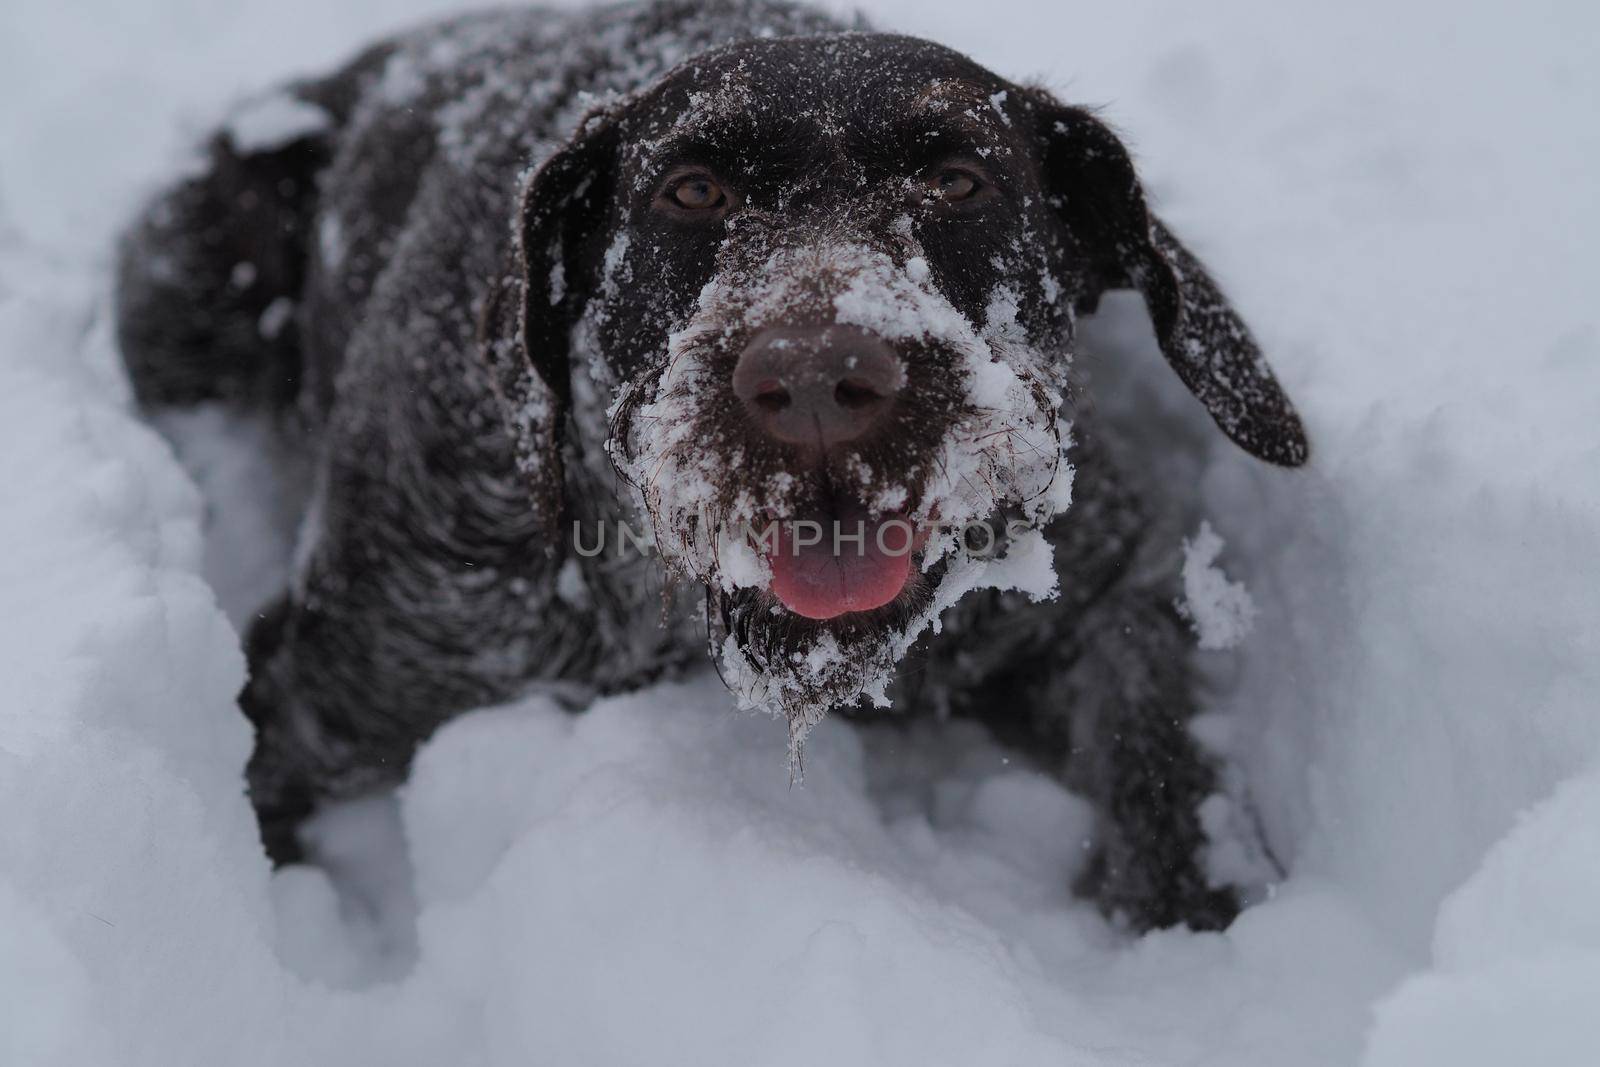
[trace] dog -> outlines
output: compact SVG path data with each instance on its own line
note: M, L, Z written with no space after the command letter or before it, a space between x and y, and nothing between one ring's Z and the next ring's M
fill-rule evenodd
M1079 888L1130 927L1225 927L1240 906L1234 889L1207 882L1197 805L1216 788L1215 769L1186 729L1196 704L1190 637L1174 605L1177 552L1150 534L1162 503L1119 467L1070 366L1077 320L1112 288L1141 292L1166 360L1228 438L1267 463L1298 467L1309 455L1303 425L1246 328L1204 268L1148 209L1127 150L1095 114L993 74L952 50L773 0L662 0L572 13L530 9L462 16L381 42L329 77L297 83L250 106L210 141L205 168L160 196L125 236L118 256L117 333L138 403L152 413L209 401L270 415L312 474L290 580L247 634L249 680L240 700L258 735L246 776L267 852L279 864L303 858L295 829L319 803L398 783L417 745L452 715L539 689L573 705L713 661L739 702L785 716L794 749L823 714L896 710L976 717L1091 800L1099 813L1094 858ZM594 548L609 526L629 550Z

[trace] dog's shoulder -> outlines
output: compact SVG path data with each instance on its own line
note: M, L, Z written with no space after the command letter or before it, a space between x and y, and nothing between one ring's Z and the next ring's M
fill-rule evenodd
M768 0L711 0L705 3L662 0L649 3L631 2L571 11L537 7L490 10L429 23L373 46L332 76L300 86L300 95L325 107L346 123L346 160L358 164L389 137L425 135L434 157L428 162L471 173L504 161L531 170L574 130L587 113L648 86L674 67L702 53L741 40L834 32L854 28L810 7Z
M803 6L759 0L720 0L693 4L670 0L567 11L536 7L487 11L429 23L377 44L328 77L291 88L297 98L325 110L332 126L329 162L317 179L319 194L313 234L308 358L329 382L338 375L359 325L375 316L367 304L390 273L397 306L480 305L511 241L516 196L529 175L564 143L587 115L653 83L674 66L718 46L743 39L829 32L847 28L836 20ZM464 341L469 315L447 329L452 342Z

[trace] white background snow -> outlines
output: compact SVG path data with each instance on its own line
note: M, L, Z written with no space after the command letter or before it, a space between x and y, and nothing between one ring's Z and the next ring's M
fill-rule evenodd
M1042 77L1076 101L1099 103L1132 141L1159 208L1221 275L1306 414L1316 451L1307 472L1271 472L1228 453L1173 467L1197 479L1228 577L1246 584L1257 614L1238 652L1214 654L1209 735L1232 751L1288 878L1224 935L1119 935L1063 891L1088 822L1081 803L960 728L897 735L827 723L812 736L804 786L789 788L781 724L734 712L713 679L607 701L577 719L535 702L465 716L429 745L399 803L337 813L319 828L344 863L344 918L326 875L303 869L269 877L238 782L250 737L231 703L244 671L235 633L202 576L201 498L160 438L133 418L108 335L105 298L112 233L231 103L287 74L323 69L374 33L438 9L430 2L7 2L0 10L0 1064L688 1064L1593 1065L1600 1060L1600 213L1600 10L1589 4L1062 4L1052 0L874 4L879 23L942 40L1011 75ZM1151 353L1135 306L1111 308L1091 334L1182 421L1188 410ZM392 858L400 833L411 846L414 891Z

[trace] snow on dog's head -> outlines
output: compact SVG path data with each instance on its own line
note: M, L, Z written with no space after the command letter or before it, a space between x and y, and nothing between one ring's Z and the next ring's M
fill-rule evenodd
M744 702L781 709L797 738L829 708L884 697L896 663L945 608L978 586L1004 585L1044 597L1055 585L1040 528L1070 502L1069 425L1063 410L1075 310L1112 285L1135 284L1146 293L1164 351L1231 436L1279 463L1304 459L1297 425L1245 332L1202 271L1147 214L1130 162L1117 139L1091 115L1010 83L940 46L897 36L847 34L750 40L689 59L643 92L600 107L528 183L520 218L521 347L543 383L542 400L520 406L519 449L555 451L569 410L583 461L609 457L670 572L704 585L724 676Z

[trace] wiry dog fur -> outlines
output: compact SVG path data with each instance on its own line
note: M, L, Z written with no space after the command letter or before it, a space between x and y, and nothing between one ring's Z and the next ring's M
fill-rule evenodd
M787 3L717 1L621 6L584 13L501 11L433 25L377 46L331 77L285 91L299 122L274 140L227 128L211 144L209 169L161 198L124 242L119 279L119 335L139 400L150 409L214 399L274 412L312 459L315 477L290 586L251 631L245 707L259 734L247 777L269 852L280 862L298 857L295 827L317 802L398 781L420 739L458 712L543 685L575 699L645 683L712 654L740 699L785 713L797 740L824 711L877 704L981 717L1098 804L1102 825L1088 890L1135 925L1225 925L1237 904L1202 874L1197 808L1214 778L1186 731L1194 704L1186 631L1173 610L1175 552L1148 537L1157 503L1135 497L1071 390L1073 319L1114 286L1142 290L1165 356L1231 439L1266 460L1296 466L1307 457L1301 425L1244 328L1202 268L1146 209L1128 154L1100 120L924 41L867 33ZM868 329L895 345L907 375L890 427L869 441L813 459L750 432L728 383L741 347L764 326L822 320ZM941 526L918 551L914 579L894 603L820 623L785 611L766 589L762 558L731 533L736 523L827 509L840 497ZM718 214L687 219L659 209L661 183L685 163L715 174L737 197ZM660 555L573 552L571 530L610 519L653 529ZM984 176L977 203L948 203L928 176L952 158ZM996 559L977 554L947 527L973 519L1011 524Z

